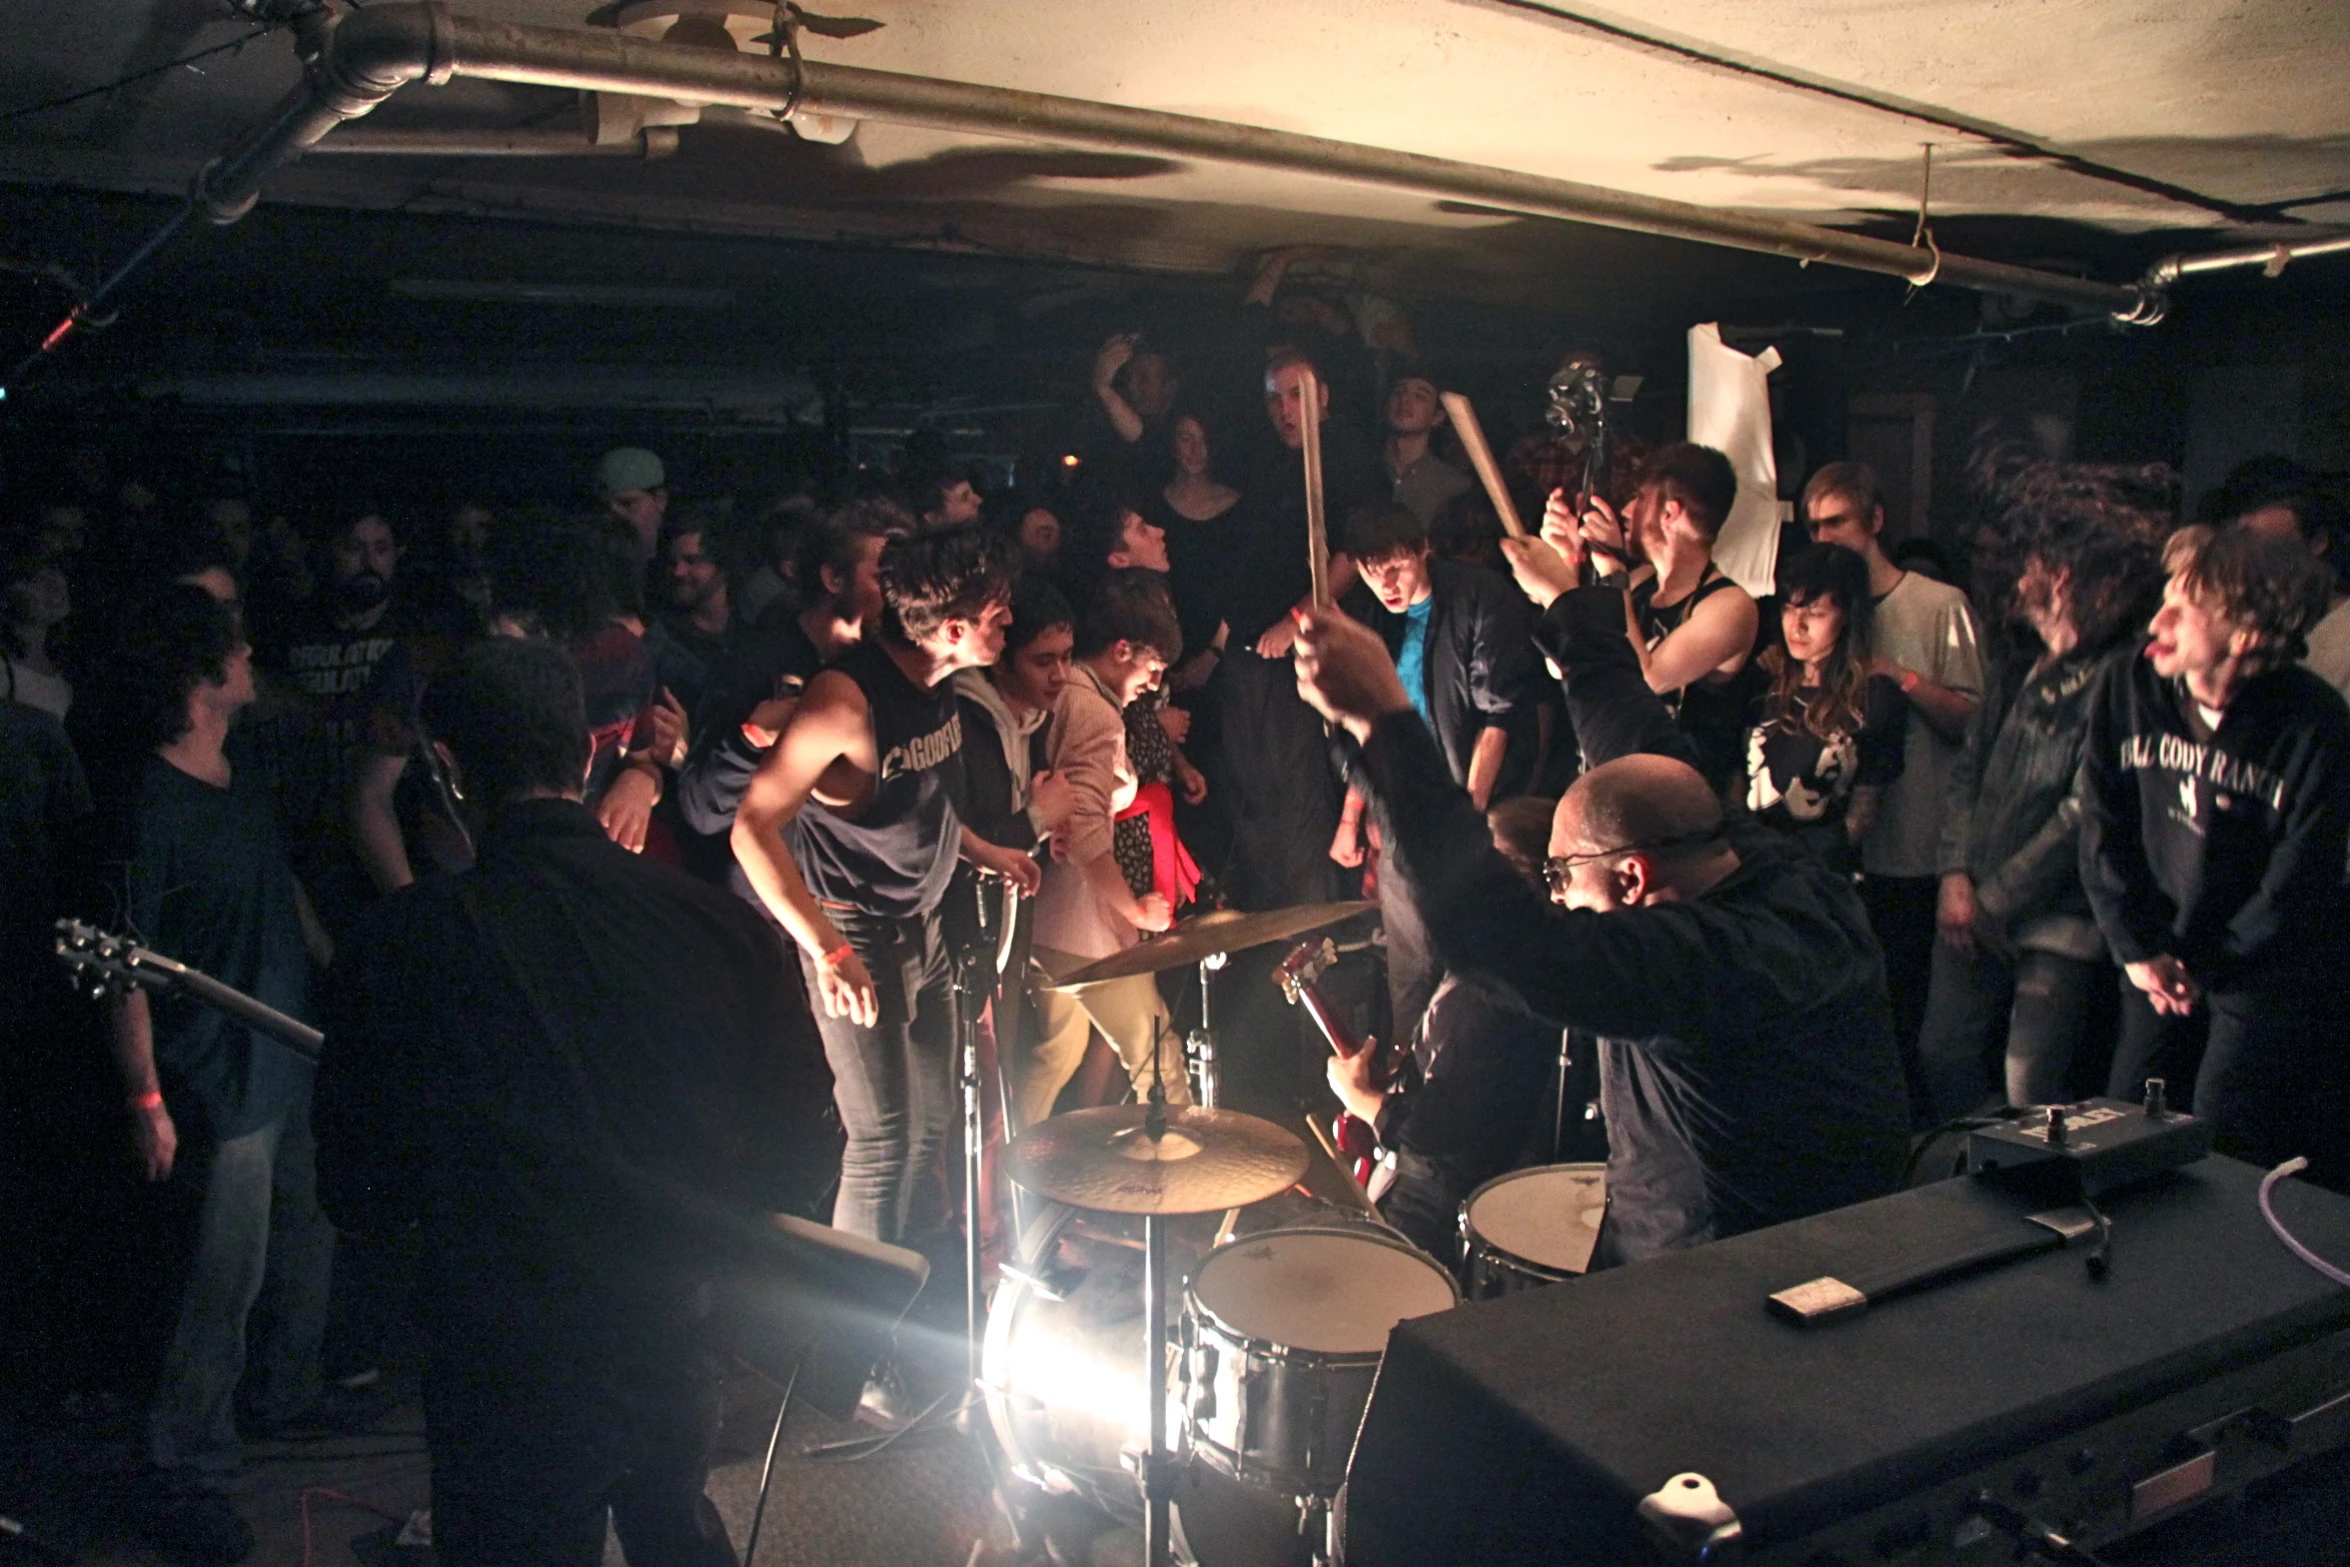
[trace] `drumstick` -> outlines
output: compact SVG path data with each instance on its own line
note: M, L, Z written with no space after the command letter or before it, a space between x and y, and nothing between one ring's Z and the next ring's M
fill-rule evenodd
M1298 366L1301 430L1312 603L1317 610L1329 608L1332 602L1328 571L1329 556L1320 429L1322 389L1316 370L1309 364Z
M1315 1117L1310 1114L1304 1118L1307 1128L1338 1171L1346 1191L1365 1214L1376 1216L1376 1211L1364 1189L1354 1178L1350 1161L1342 1157Z
M1474 410L1467 397L1459 393L1444 392L1440 400L1509 537L1521 538L1529 536L1508 492Z

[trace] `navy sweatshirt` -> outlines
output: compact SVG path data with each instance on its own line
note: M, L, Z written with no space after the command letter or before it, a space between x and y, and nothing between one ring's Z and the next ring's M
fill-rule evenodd
M2192 732L2183 682L2162 678L2143 657L2114 664L2091 702L2081 776L2081 876L2100 927L2116 958L2125 965L2172 953L2206 989L2236 993L2286 978L2338 929L2350 826L2350 708L2324 680L2295 665L2264 671L2241 687L2207 741Z

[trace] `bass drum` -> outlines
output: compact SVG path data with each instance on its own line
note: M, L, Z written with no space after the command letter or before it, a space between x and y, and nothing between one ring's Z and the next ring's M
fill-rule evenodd
M991 1306L983 1343L982 1389L991 1425L1015 1475L1048 1495L1076 1495L1118 1523L1139 1528L1143 1511L1138 1482L1121 1455L1141 1452L1148 1435L1144 1373L1141 1220L1048 1205L1023 1234L1019 1261L1005 1269ZM1175 1484L1175 1539L1185 1558L1201 1567L1306 1567L1312 1557L1294 1504L1193 1461L1184 1464ZM1169 1220L1167 1301L1170 1330L1181 1321L1184 1289L1213 1245L1222 1215L1210 1214ZM1315 1199L1284 1195L1243 1210L1235 1238L1292 1223L1391 1233ZM1180 1454L1184 1421L1176 1347L1170 1342L1166 1358L1168 1445Z

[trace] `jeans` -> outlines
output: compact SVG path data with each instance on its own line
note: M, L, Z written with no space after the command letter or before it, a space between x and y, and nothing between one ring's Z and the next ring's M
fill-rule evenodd
M200 1193L186 1286L149 1419L149 1457L172 1494L225 1490L240 1461L235 1397L246 1368L248 1316L259 1302L265 1322L251 1403L264 1421L290 1418L313 1406L320 1394L320 1354L335 1236L318 1203L307 1096L280 1121L235 1138L209 1141L192 1124L173 1176Z
M1163 1086L1166 1104L1179 1107L1193 1103L1181 1040L1153 975L1145 974L1094 986L1074 995L1049 989L1050 983L1094 961L1038 945L1032 952L1037 978L1033 996L1037 1026L1027 1049L1014 1059L1016 1130L1025 1130L1049 1116L1058 1097L1080 1065L1094 1030L1098 1028L1118 1055L1128 1075L1138 1104L1148 1102L1155 1084Z
M835 1228L895 1244L913 1228L918 1194L957 1108L948 960L937 914L903 919L877 918L827 910L877 986L880 1019L872 1029L824 1013L815 960L802 956L803 972L835 1083L834 1093L846 1139L832 1222Z
M1917 1130L1939 1123L1926 1117L1931 1093L1920 1057L1920 1036L1927 1005L1928 980L1936 938L1936 915L1939 878L1864 875L1857 889L1883 954L1896 1046L1901 1058Z
M2008 959L1979 944L1970 955L1939 939L1933 947L1929 999L1918 1051L1927 1081L1932 1125L1978 1109L1994 1086L1985 1059L1994 1049L2004 1054L2005 1102L2018 1106L2068 1102L2068 1074L2084 1029L2095 964L2058 954L2026 949Z
M2120 1036L2107 1093L2115 1098L2138 1099L2148 1076L2166 1079L2169 1100L2211 1124L2214 1150L2268 1168L2298 1154L2310 1158L2313 1178L2339 1189L2346 1173L2345 1143L2350 1140L2350 1103L2336 1018L2323 1016L2329 996L2323 983L2281 984L2271 991L2206 995L2186 1017L2157 1013L2142 991L2125 981Z

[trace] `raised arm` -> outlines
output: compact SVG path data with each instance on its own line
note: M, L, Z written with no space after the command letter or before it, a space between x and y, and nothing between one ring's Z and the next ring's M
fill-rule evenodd
M1650 688L1661 694L1680 690L1715 674L1732 675L1742 668L1753 647L1760 616L1756 602L1744 589L1733 585L1714 591L1693 607L1687 619L1667 634L1654 650L1644 647L1628 596L1624 597L1627 626Z

